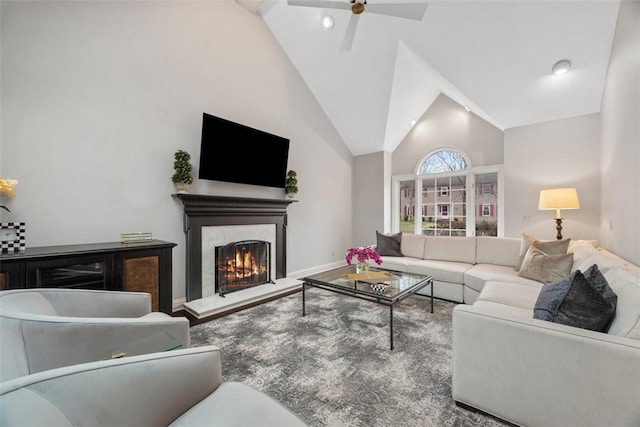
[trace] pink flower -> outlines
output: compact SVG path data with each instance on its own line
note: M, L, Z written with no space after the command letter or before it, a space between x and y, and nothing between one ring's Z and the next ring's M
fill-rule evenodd
M378 265L382 264L382 260L378 252L370 246L366 246L362 247L358 247L350 248L346 253L345 259L350 266L354 257L356 258L358 263L367 261L369 259L374 261Z

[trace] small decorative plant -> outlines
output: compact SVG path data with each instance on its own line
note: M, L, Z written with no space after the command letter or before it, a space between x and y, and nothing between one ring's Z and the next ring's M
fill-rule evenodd
M178 184L189 184L189 185L193 183L192 170L192 166L190 162L191 157L189 153L183 150L177 150L174 156L174 169L175 171L171 178L173 183Z
M292 196L296 194L298 192L297 179L297 173L293 170L289 170L287 174L287 177L285 183L285 191L288 195Z
M5 179L0 176L0 195L5 194L12 199L15 195L15 188L18 184L18 180L9 179ZM0 205L0 209L3 209L10 213L10 210L4 205Z

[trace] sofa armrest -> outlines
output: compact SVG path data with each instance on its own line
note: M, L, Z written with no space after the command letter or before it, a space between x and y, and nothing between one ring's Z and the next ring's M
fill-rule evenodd
M495 308L458 305L453 310L453 360L452 393L455 400L516 424L531 426L566 426L570 425L593 426L627 426L640 424L640 341L533 319L524 318Z
M68 425L107 426L142 425L168 425L215 390L222 382L220 351L216 346L201 347L76 365L47 371L0 383L0 425L49 425L53 422L68 420Z

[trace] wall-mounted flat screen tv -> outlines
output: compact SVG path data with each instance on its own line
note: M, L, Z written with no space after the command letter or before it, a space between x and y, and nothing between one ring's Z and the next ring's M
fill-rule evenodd
M203 179L272 187L284 188L287 172L289 145L289 139L272 134L205 113L203 113L201 145L199 169L199 178Z

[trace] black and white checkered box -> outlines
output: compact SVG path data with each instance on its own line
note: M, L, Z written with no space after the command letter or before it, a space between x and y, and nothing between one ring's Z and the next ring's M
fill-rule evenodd
M22 222L0 222L0 252L5 253L11 253L19 251L24 251L26 248L26 223Z

